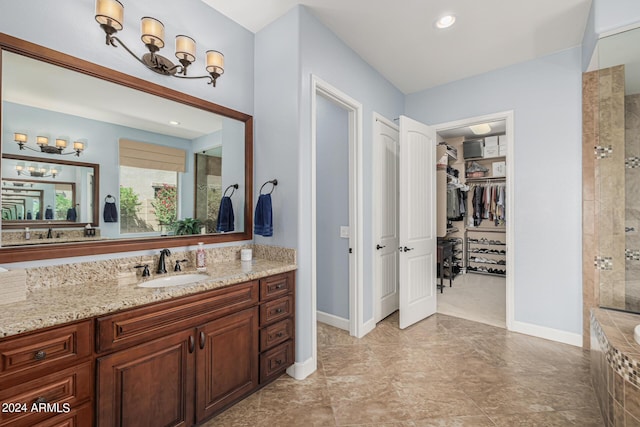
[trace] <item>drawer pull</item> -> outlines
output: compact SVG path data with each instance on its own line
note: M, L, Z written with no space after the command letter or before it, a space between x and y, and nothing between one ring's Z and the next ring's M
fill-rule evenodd
M204 349L206 341L204 332L200 332L200 336L199 334L200 340L200 344L199 342L200 349Z
M278 308L274 310L275 315L276 314L279 314L283 312L283 309L282 308Z
M284 333L283 332L279 332L275 335L277 339L278 338L282 338L280 337L284 336Z
M46 352L42 350L38 351L37 351L34 356L35 360L39 360L37 361L44 360L46 357Z
M189 352L192 353L194 352L195 348L195 340L193 336L189 336Z
M275 362L276 365L279 366L283 364L281 363L283 363L281 359L277 359Z
M37 405L44 404L45 404L49 401L46 398L41 396L36 399L34 403Z
M276 285L275 288L276 289L282 289L284 287L284 283L280 283Z

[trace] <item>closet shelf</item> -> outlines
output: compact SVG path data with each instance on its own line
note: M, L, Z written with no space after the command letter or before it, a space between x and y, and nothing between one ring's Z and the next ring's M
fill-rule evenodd
M497 156L495 157L471 157L463 159L466 161L491 161L502 160L506 160L506 156Z
M506 180L506 177L477 177L475 178L465 178L466 182L480 182L490 180L488 181L493 181Z

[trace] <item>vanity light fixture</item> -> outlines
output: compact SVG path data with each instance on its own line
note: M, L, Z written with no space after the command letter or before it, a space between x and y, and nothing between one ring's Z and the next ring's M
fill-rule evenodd
M25 165L23 161L16 164L15 169L18 175L26 175L32 177L39 177L37 178L50 177L55 178L60 173L61 167L57 165L52 165L50 169L44 166L33 163L28 166Z
M81 141L73 141L73 151L65 152L63 151L67 148L68 142L66 139L60 138L55 139L55 146L49 145L49 138L45 136L36 136L36 143L39 147L39 150L26 145L28 139L27 134L16 132L14 135L14 140L19 146L20 150L29 149L33 151L38 151L50 154L68 155L73 154L79 157L86 147L85 146L85 142Z
M176 35L175 40L175 55L180 63L174 65L172 61L158 54L159 50L165 46L164 27L163 22L151 17L142 17L141 22L141 39L149 51L141 58L126 46L115 34L123 29L124 13L124 7L119 0L96 0L96 9L95 18L106 35L106 44L115 47L121 46L130 54L149 69L159 74L188 79L209 79L208 84L216 85L216 81L224 72L224 55L218 51L212 50L206 51L206 71L210 74L199 76L187 76L187 68L196 60L196 43L194 39L185 35Z

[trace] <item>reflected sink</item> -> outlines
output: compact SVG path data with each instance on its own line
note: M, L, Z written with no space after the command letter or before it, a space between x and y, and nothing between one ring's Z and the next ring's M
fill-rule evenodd
M138 284L138 287L149 288L158 288L174 286L178 286L197 283L208 280L210 277L206 274L192 273L194 274L188 274L172 276L162 277L154 279Z

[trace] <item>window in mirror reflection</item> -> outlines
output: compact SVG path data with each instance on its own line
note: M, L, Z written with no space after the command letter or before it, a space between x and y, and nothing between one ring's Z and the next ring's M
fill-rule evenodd
M216 221L222 197L222 146L218 146L204 151L195 155L196 189L195 194L195 214L196 218L206 218L204 225L207 233L214 233L216 230Z
M121 166L120 171L120 225L122 234L133 233L150 233L171 234L177 215L177 172Z

